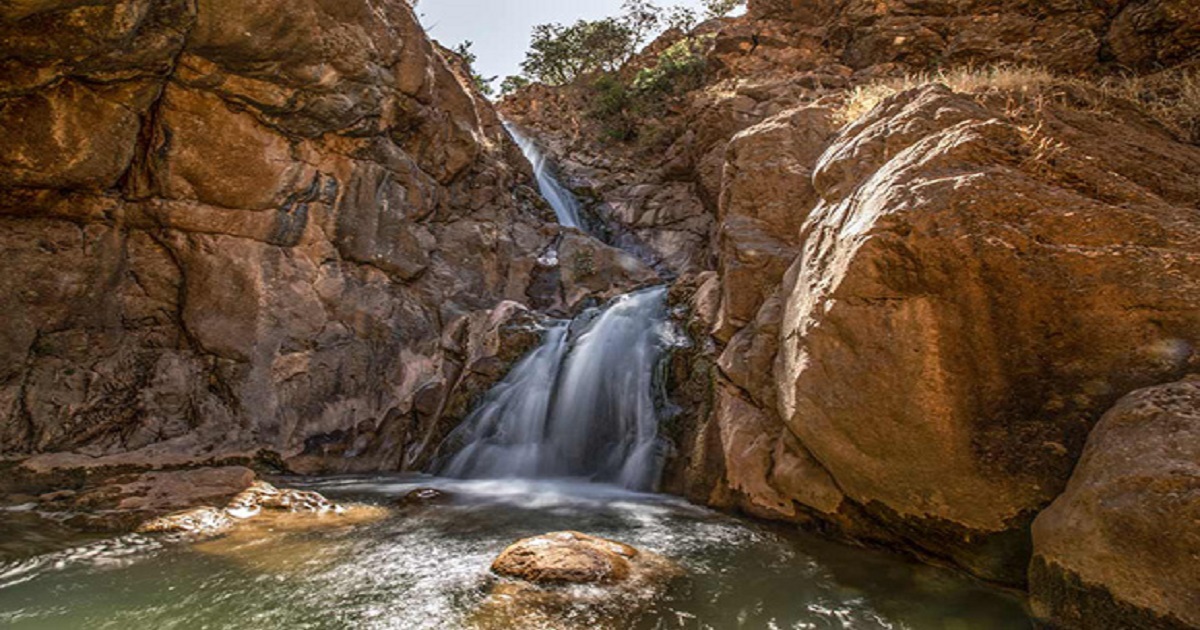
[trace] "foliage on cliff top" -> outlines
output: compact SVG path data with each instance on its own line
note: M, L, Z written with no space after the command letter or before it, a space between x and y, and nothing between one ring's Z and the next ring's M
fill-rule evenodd
M596 20L581 20L569 25L554 23L535 26L520 78L511 77L503 83L511 89L519 88L522 79L552 85L571 85L585 77L593 78L598 74L617 72L638 54L642 47L656 33L672 31L690 34L701 20L724 16L743 4L746 0L704 0L704 14L684 6L661 7L650 0L626 0L619 15Z
M654 63L640 69L630 79L611 74L599 77L590 87L592 96L589 114L601 124L607 136L612 140L629 141L639 137L645 129L648 120L661 116L673 98L703 85L707 70L706 52L712 38L707 36L693 37L687 36L674 43L657 55Z

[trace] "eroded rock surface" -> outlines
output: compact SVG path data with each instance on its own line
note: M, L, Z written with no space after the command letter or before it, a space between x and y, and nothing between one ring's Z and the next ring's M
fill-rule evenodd
M1034 613L1062 628L1200 628L1200 569L1196 561L1200 556L1200 377L1193 376L1180 382L1143 389L1128 395L1103 417L1089 438L1086 449L1064 493L1033 522L1034 560L1029 574Z

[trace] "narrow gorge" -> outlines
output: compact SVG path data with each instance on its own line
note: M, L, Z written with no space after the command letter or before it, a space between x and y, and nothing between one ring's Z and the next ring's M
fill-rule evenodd
M538 26L524 64L496 95L469 43L436 42L438 1L372 0L20 0L0 5L0 238L8 268L0 283L0 624L17 628L625 628L1200 629L1200 3L1196 0L767 0L613 4L618 17ZM516 4L465 3L496 33Z

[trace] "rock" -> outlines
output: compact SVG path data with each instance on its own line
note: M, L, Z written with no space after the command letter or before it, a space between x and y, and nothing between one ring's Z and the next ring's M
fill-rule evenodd
M492 565L492 570L502 576L516 578L537 584L582 583L609 583L621 581L630 576L630 561L640 553L628 545L575 532L557 532L519 541L504 550Z
M324 513L340 513L346 509L330 501L317 492L288 489L280 489L264 481L256 481L248 488L229 501L226 510L229 516L239 519L253 518L264 510L293 512Z
M422 506L446 502L451 499L451 495L441 490L433 488L418 488L407 493L397 502L403 506Z
M684 575L683 570L665 558L621 543L576 532L557 532L522 540L505 549L492 565L492 571L506 579L496 585L473 618L474 626L485 628L527 628L542 627L567 628L625 628L653 602L663 597L673 582Z
M139 523L164 515L201 506L214 504L221 505L253 484L255 474L248 468L232 466L220 468L206 468L172 471L155 471L138 474L118 475L84 489L69 499L56 501L48 507L77 513L68 524L90 531L126 531L134 528Z
M1064 493L1036 518L1033 527L1034 558L1030 571L1031 598L1034 614L1061 629L1113 628L1200 628L1200 570L1196 561L1200 556L1200 375L1180 381L1139 390L1121 399L1097 424Z
M37 499L41 502L46 503L56 503L54 502L73 500L77 494L74 490L61 490L40 495Z
M1028 555L1027 528L1033 516L1062 490L1092 424L1124 392L1187 373L1200 357L1200 301L1200 249L1193 235L1200 226L1186 199L1195 182L1187 176L1158 177L1137 166L1117 166L1133 151L1169 172L1200 172L1200 151L1128 122L1112 122L1098 135L1079 133L1098 121L1067 109L1053 115L1063 155L1040 166L1025 135L975 101L932 87L896 96L841 132L821 159L813 178L825 202L810 214L800 255L783 287L784 307L775 375L782 419L848 497L905 538L985 578L1021 584ZM1117 186L1111 173L1126 174Z
M161 531L210 530L220 523L202 513L187 515L201 506L222 505L254 484L255 474L250 469L238 466L227 466L138 473L114 473L98 469L90 472L91 479L76 489L66 489L43 494L39 497L40 509L60 514L64 524L79 530L90 532L117 533L138 530L145 523L157 523ZM173 515L162 522L157 519Z
M179 533L203 536L210 536L219 534L231 528L234 523L224 510L211 507L202 507L179 512L161 517L142 523L135 531L139 533Z

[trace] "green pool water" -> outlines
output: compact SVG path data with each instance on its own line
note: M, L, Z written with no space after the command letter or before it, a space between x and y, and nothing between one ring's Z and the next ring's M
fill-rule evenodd
M461 629L490 586L489 563L507 544L526 536L567 528L619 540L665 555L685 566L691 577L629 626L658 629L728 628L974 630L1032 628L1021 601L945 570L911 563L884 553L847 547L717 513L670 497L633 493L604 485L508 481L464 482L421 477L364 477L305 482L289 480L286 485L317 490L337 500L389 506L414 488L434 486L452 494L448 503L379 512L371 517L303 523L296 519L260 524L216 540L199 543L136 535L97 540L71 539L67 533L42 526L33 531L29 513L0 513L0 532L7 536L0 565L0 627L36 629L426 628ZM48 552L21 557L21 544Z

